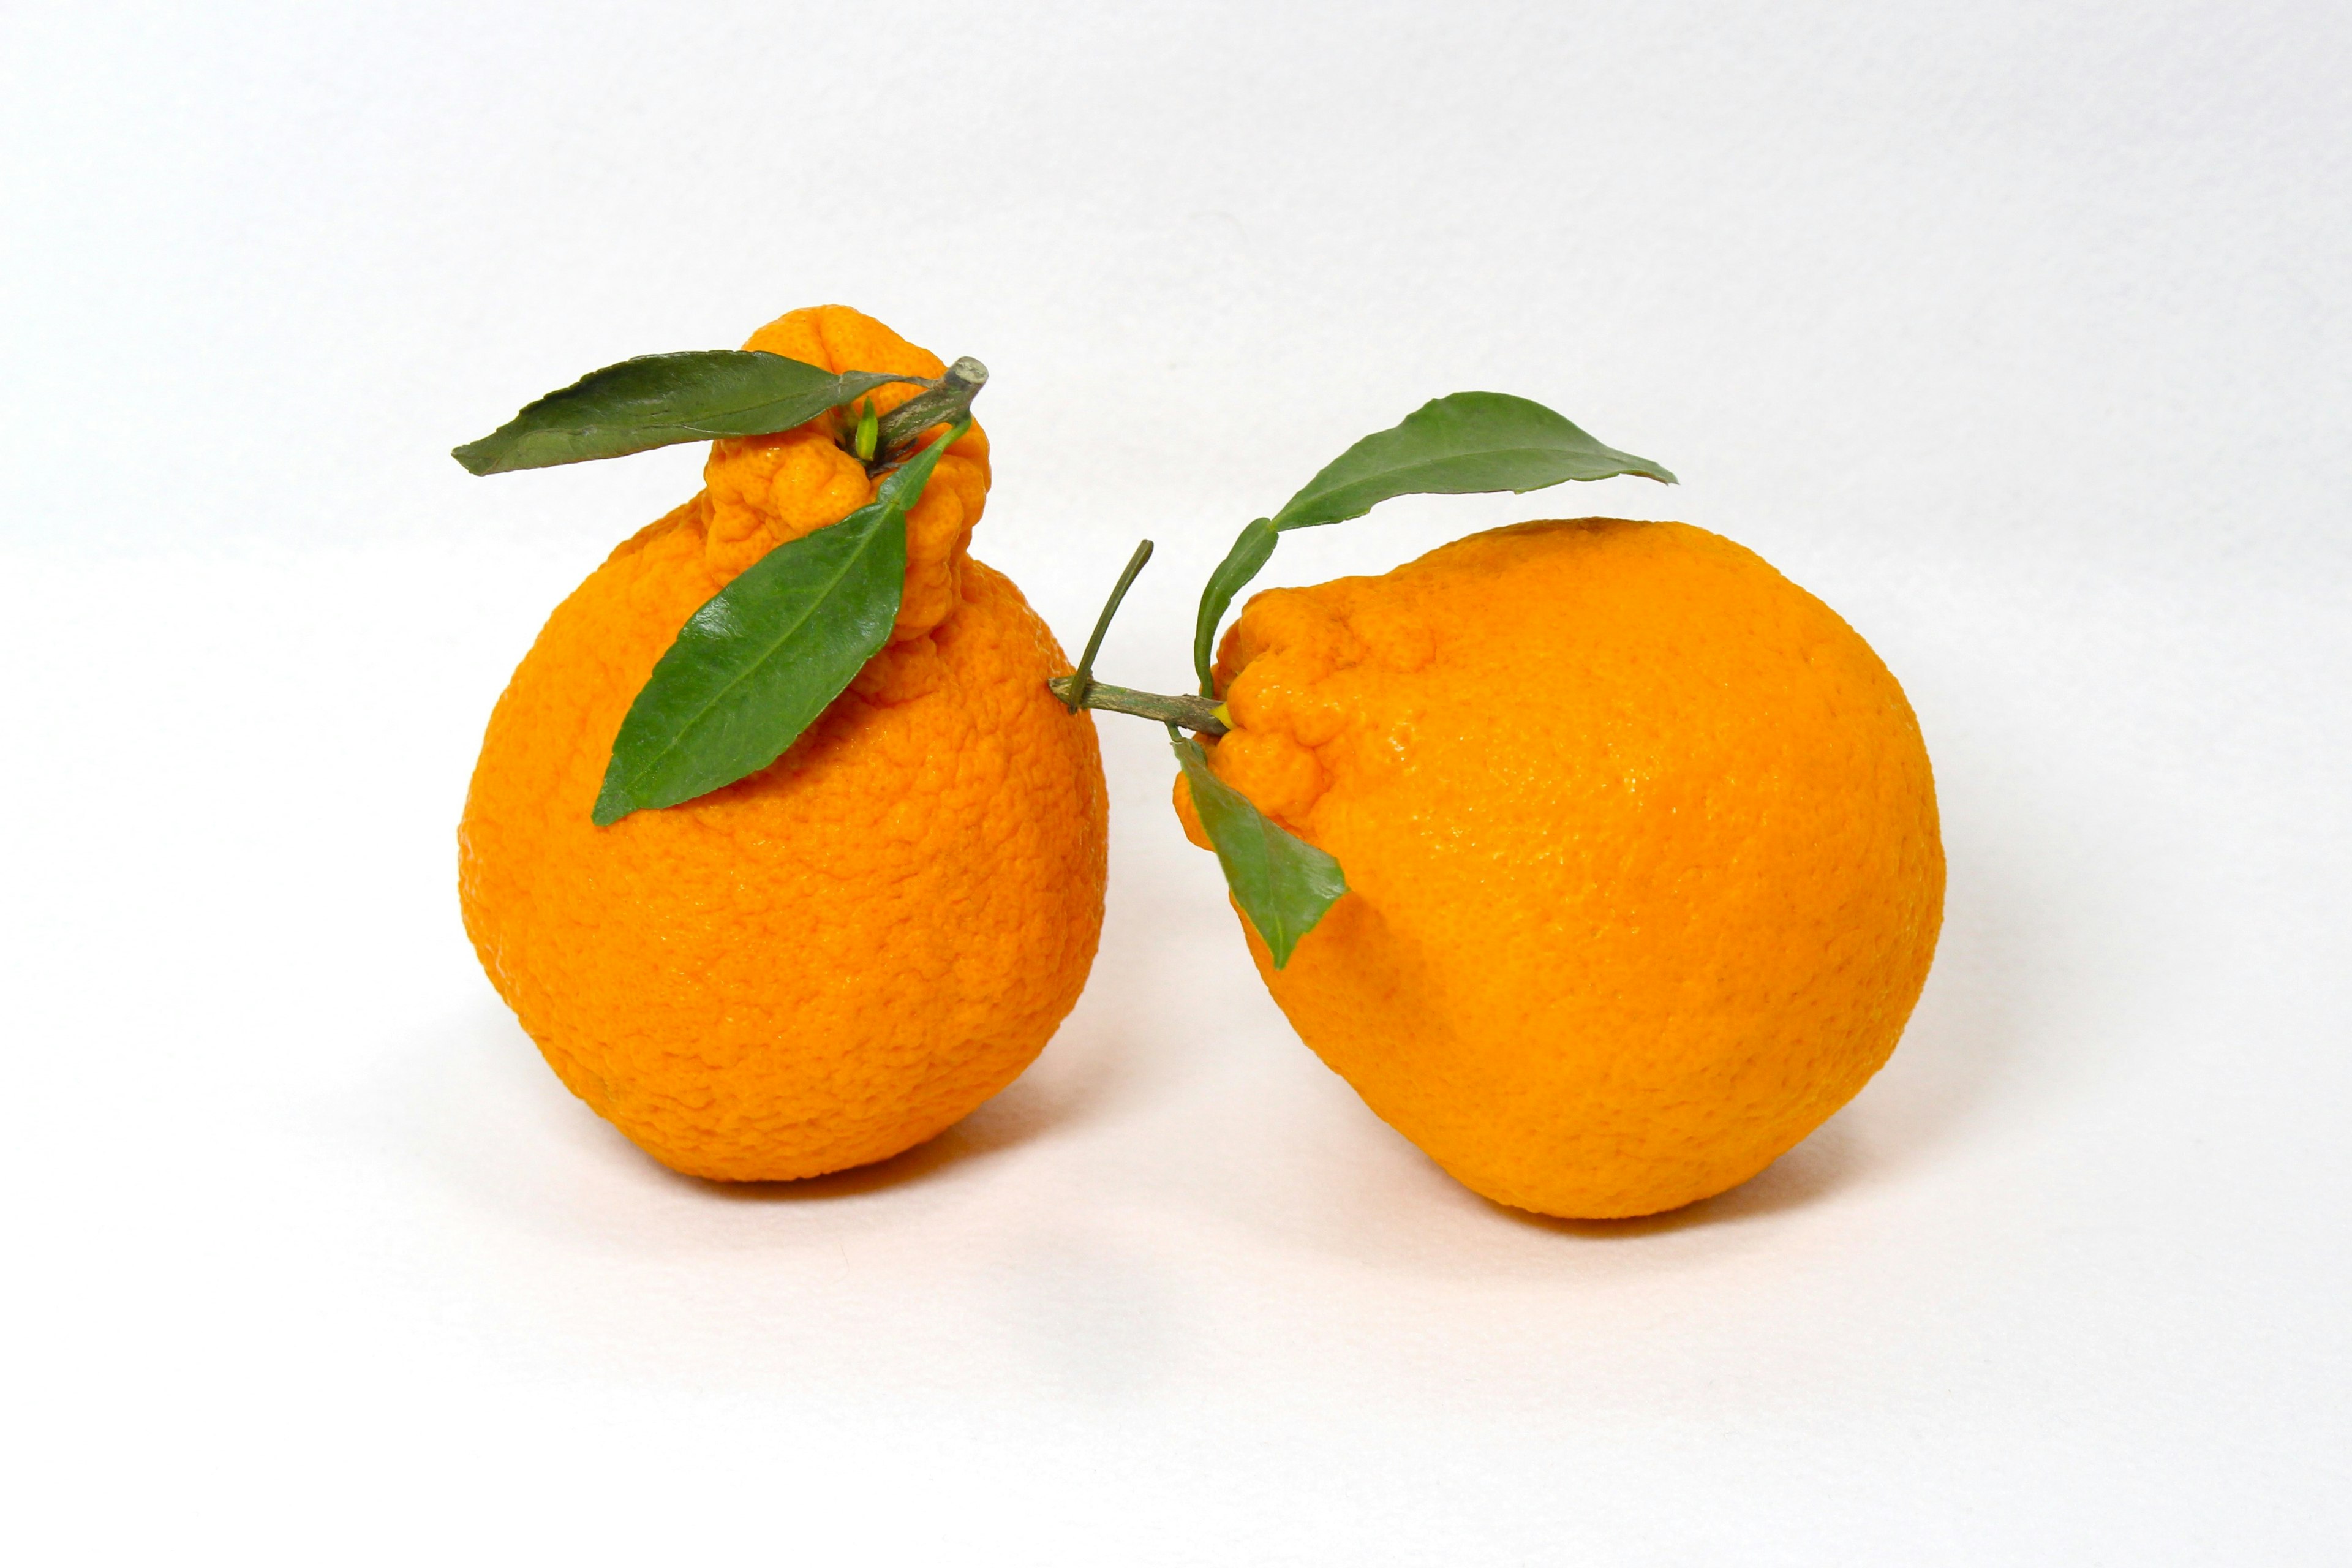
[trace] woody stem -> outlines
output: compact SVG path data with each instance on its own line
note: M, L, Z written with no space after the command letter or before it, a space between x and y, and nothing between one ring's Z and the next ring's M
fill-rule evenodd
M887 464L905 455L900 451L925 430L940 424L954 424L968 415L971 403L989 379L988 369L977 360L967 355L953 363L939 384L899 405L879 420L876 463Z
M1057 698L1073 706L1125 713L1178 726L1213 737L1227 733L1228 726L1214 714L1219 704L1208 699L1191 695L1160 695L1088 680L1081 691L1078 676L1052 679L1046 684Z

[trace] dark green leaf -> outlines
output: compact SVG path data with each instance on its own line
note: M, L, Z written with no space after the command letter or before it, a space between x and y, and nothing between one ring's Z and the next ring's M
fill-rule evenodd
M534 401L493 434L455 449L453 456L473 474L481 475L616 457L680 442L766 434L790 429L883 384L921 379L867 372L835 373L766 352L712 350L642 356L593 372L571 386Z
M1472 392L1434 399L1395 426L1360 440L1322 470L1273 517L1247 526L1205 586L1196 618L1194 654L1202 695L1213 695L1212 658L1213 638L1230 603L1269 559L1280 532L1360 517L1383 500L1409 494L1451 494L1509 490L1521 493L1567 481L1635 475L1674 484L1674 475L1652 461L1606 447L1559 414L1531 401L1504 394Z
M1255 576L1274 552L1278 537L1270 520L1260 518L1245 527L1207 583L1196 616L1194 656L1202 696L1215 697L1213 671L1213 640L1224 613L1238 591Z
M776 547L730 583L689 618L636 696L619 731L592 819L607 826L638 809L671 806L737 781L772 763L838 695L887 641L901 601L906 566L906 519L945 447L969 426L961 424L882 481L877 500L835 524Z
M1651 461L1605 447L1566 418L1533 401L1501 394L1471 391L1433 400L1393 427L1360 440L1325 468L1276 514L1272 523L1278 531L1339 521L1364 514L1383 500L1408 494L1449 494L1509 490L1521 493L1566 481L1637 475L1673 484L1675 476Z
M1276 969L1285 968L1297 943L1348 889L1342 869L1336 858L1285 830L1260 813L1247 798L1214 776L1197 741L1179 739L1172 745L1190 788L1194 809L1212 841L1236 903L1267 946Z

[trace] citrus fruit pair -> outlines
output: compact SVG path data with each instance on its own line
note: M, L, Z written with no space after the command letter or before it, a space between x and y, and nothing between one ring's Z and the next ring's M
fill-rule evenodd
M736 353L658 356L597 372L457 455L477 472L605 456L715 433L703 493L625 543L556 611L494 711L461 827L461 902L484 966L564 1082L649 1152L681 1172L734 1181L807 1176L887 1157L943 1130L1018 1074L1076 1000L1100 930L1106 796L1088 706L1168 722L1181 766L1175 803L1188 836L1218 852L1260 973L1303 1038L1385 1119L1467 1185L1504 1204L1578 1218L1653 1214L1719 1192L1764 1168L1852 1096L1892 1051L1932 961L1944 884L1933 784L1916 722L1892 675L1836 615L1739 546L1693 527L1596 519L1528 523L1461 540L1388 574L1256 595L1208 660L1222 615L1287 530L1345 521L1395 495L1515 489L1665 469L1602 445L1548 408L1495 393L1455 394L1351 447L1276 514L1249 525L1204 590L1195 647L1203 694L1160 698L1093 681L1094 650L1150 545L1130 563L1076 673L1011 584L967 553L988 488L987 441L966 414L985 368L941 363L856 312L832 307L782 317Z

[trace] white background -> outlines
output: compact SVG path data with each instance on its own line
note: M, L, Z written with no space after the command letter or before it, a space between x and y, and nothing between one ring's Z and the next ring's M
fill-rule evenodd
M9 1538L33 1560L1247 1563L2340 1563L2352 1525L2349 851L2351 21L2331 5L562 5L11 6L0 22L5 227L0 481L8 1427ZM978 542L1074 645L1137 536L1162 544L1104 659L1112 679L1179 689L1190 598L1224 542L1349 441L1447 390L1531 395L1685 479L1396 506L1285 543L1270 583L1381 569L1474 528L1563 511L1683 517L1744 541L1847 615L1908 686L1937 761L1952 879L1942 953L1905 1046L1853 1107L1748 1186L1662 1221L1537 1223L1455 1188L1299 1047L1252 974L1209 859L1181 843L1153 727L1104 721L1115 810L1109 921L1089 993L1035 1069L958 1130L886 1167L784 1189L732 1193L667 1175L563 1092L477 971L455 909L453 826L487 710L548 608L621 537L693 490L700 452L473 481L445 455L541 391L628 353L732 343L790 306L854 302L941 353L985 358L998 481Z

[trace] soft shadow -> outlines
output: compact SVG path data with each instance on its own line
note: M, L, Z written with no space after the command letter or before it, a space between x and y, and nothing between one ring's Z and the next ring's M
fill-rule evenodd
M1083 1119L1088 1108L1085 1095L1055 1091L1034 1085L1024 1076L961 1120L926 1142L881 1161L851 1169L798 1180L730 1183L681 1174L640 1153L646 1164L670 1186L731 1202L762 1204L838 1201L910 1186L950 1173L1038 1141Z
M2036 999L2050 994L2049 952L2065 944L2061 901L2036 891L1992 844L1948 833L1950 870L1945 924L1926 990L1891 1060L1834 1121L1845 1123L1864 1147L1862 1165L1889 1172L1914 1165L1967 1139L1980 1121L1999 1109L2005 1089L2015 1089ZM2023 839L2021 826L2010 839Z
M1623 1240L1709 1226L1724 1226L1766 1219L1815 1203L1855 1178L1864 1168L1853 1138L1840 1118L1834 1118L1755 1176L1727 1192L1660 1214L1617 1220L1579 1220L1543 1215L1481 1198L1486 1209L1530 1228L1593 1240Z
M562 1086L507 1010L487 997L389 1053L390 1079L319 1107L313 1121L323 1136L383 1144L471 1206L497 1210L523 1227L569 1237L594 1237L636 1249L707 1251L741 1245L775 1246L775 1227L735 1223L755 1212L817 1214L824 1205L889 1194L945 1193L956 1180L987 1171L999 1157L1034 1149L1100 1115L1135 1055L1130 1032L1116 1010L1080 1008L1024 1074L957 1124L920 1145L872 1165L798 1182L733 1184L679 1175L646 1154ZM711 1223L691 1223L697 1210Z
M2022 1037L2018 998L2032 988L2030 968L2036 946L2020 931L2020 912L2032 907L1999 857L1979 845L1948 837L1951 869L1945 924L1928 983L1892 1058L1850 1104L1763 1172L1725 1193L1664 1214L1620 1221L1562 1220L1486 1202L1486 1208L1528 1227L1591 1239L1625 1239L1762 1220L1826 1200L1841 1190L1889 1177L1957 1142L1998 1100L2002 1080L2011 1076Z
M1074 1016L1023 1075L959 1121L920 1144L873 1163L817 1176L787 1181L728 1183L681 1174L640 1153L646 1163L671 1187L738 1203L779 1204L840 1201L908 1187L962 1172L1080 1125L1100 1112L1138 1057L1136 1047L1116 1018L1097 1016L1082 1020Z

